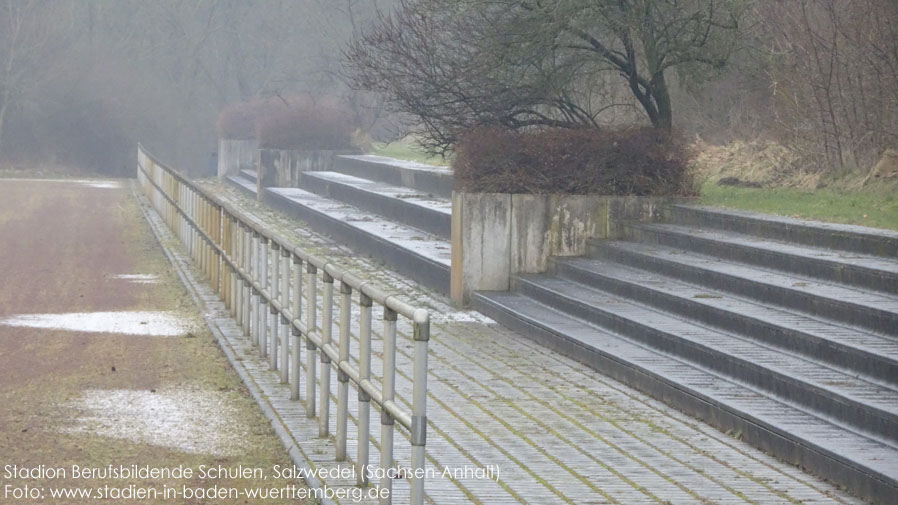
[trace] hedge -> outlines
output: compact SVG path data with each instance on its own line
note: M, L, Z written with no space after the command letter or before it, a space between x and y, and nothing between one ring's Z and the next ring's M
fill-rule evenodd
M256 99L231 105L222 110L218 119L217 126L219 137L226 139L256 139L261 148L284 149L338 150L351 148L354 129L350 112L336 100L316 99L305 96L284 98Z
M470 192L545 194L551 193L654 196L695 194L695 186L690 175L689 166L691 154L685 143L674 134L653 128L610 130L589 128L579 129L549 129L534 131L517 131L499 127L481 127L464 134L457 145L454 167L456 190Z

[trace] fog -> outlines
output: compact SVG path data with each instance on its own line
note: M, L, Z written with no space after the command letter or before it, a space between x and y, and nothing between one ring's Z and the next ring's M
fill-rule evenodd
M353 33L373 20L377 8L390 8L390 1L354 0L57 0L0 0L0 159L13 164L81 167L112 175L131 175L136 142L141 142L172 163L198 175L207 169L216 144L215 118L223 106L258 96L285 96L302 93L345 97L346 91L338 75L342 48Z

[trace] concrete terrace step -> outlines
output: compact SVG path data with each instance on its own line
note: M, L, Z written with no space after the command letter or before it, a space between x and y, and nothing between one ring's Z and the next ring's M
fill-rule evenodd
M415 227L448 240L450 239L452 205L449 199L433 196L411 188L396 186L335 172L303 172L301 180L301 187L311 192L345 202L398 222Z
M893 259L877 256L778 242L755 236L717 230L665 224L630 223L625 228L626 234L635 241L664 245L780 270L898 295L898 258Z
M733 381L711 371L650 348L566 314L522 294L506 292L477 292L472 299L475 307L504 325L628 384L643 390L725 430L737 431L750 443L849 487L860 494L886 503L898 494L898 450L883 442L843 428L809 412L761 393L753 388Z
M735 335L695 324L685 319L651 309L642 304L614 296L568 279L543 276L524 276L516 279L516 291L542 303L645 345L765 391L786 401L834 418L846 426L855 426L893 444L898 443L898 390L871 383L812 361L786 353Z
M246 179L252 182L252 183L256 183L258 179L258 173L256 170L248 169L241 169L239 175L243 176Z
M447 293L449 289L450 246L448 241L415 228L393 222L346 204L297 188L267 188L262 196L266 202L304 221L317 231L329 234L345 245L352 247L384 262L401 274L407 276L424 285L441 293Z
M898 259L898 232L860 226L829 223L704 206L682 205L673 205L666 208L665 215L670 223L714 228L807 245L875 255Z
M817 317L869 329L891 337L898 336L898 297L865 291L834 283L821 282L812 278L786 274L740 263L725 261L715 257L664 246L626 242L590 241L591 254L629 266L651 271L678 279L707 286L712 289L733 293L767 303L798 310Z
M898 340L807 316L733 295L723 291L711 290L702 285L683 282L670 277L598 259L554 259L555 272L562 277L575 280L619 296L643 302L664 311L687 315L693 320L754 339L765 344L808 357L863 377L898 386Z
M340 155L335 157L332 170L345 174L386 183L395 186L403 186L446 198L451 198L453 186L452 170L448 168L373 155Z
M250 180L241 175L228 175L226 180L251 197L255 198L257 193L257 185L254 180Z

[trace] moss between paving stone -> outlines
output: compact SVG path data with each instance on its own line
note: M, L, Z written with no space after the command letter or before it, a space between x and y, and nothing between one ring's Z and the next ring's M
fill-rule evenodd
M303 249L323 257L327 256L335 262L352 270L359 270L357 256L341 247L332 244L309 233L300 233L296 228L302 226L302 222L292 218L287 218L278 212L248 198L222 182L215 180L205 180L201 184L221 195L227 195L236 205L265 219L273 230L295 239L300 239ZM638 419L651 429L679 441L701 454L720 464L727 466L748 480L761 485L785 500L794 503L801 503L801 501L770 485L767 478L742 471L716 458L713 453L699 448L648 419ZM375 271L372 278L386 286L398 286L397 281L383 272ZM449 443L472 460L477 461L465 449L457 444L436 426L428 423L430 428L443 435ZM402 291L411 299L416 299L424 293L412 284L402 282L403 288L407 285L409 289ZM592 408L575 398L564 395L568 399L587 411L596 413ZM743 493L719 482L717 483L737 496L751 502ZM631 433L615 420L607 416L602 417L625 432ZM504 482L498 482L502 487L517 497L513 490ZM551 489L551 485L534 475L537 481ZM441 404L445 408L449 408L432 395L427 395L434 401ZM453 331L437 324L441 331ZM634 433L630 434L646 443L646 441ZM466 329L465 335L475 339L474 334L469 336ZM375 264L370 259L364 263ZM697 467L692 470L702 473ZM462 487L464 492L470 496L468 491ZM475 426L468 426L476 432ZM687 422L686 426L696 427ZM434 464L438 463L429 457ZM485 433L477 432L485 437Z

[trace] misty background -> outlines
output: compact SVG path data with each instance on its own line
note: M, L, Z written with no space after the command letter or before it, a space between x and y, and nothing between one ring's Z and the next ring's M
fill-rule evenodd
M305 93L343 96L347 93L338 76L342 49L353 33L371 21L377 8L390 8L390 1L352 0L0 0L0 159L16 164L74 165L113 175L132 175L137 141L142 143L175 166L188 167L193 174L206 168L216 145L215 123L219 112L226 105L255 97Z
M225 106L258 98L305 96L346 103L357 112L366 108L366 120L360 124L368 138L387 140L391 134L402 134L383 126L396 123L379 97L347 88L346 52L348 45L382 21L377 12L387 13L404 2L393 0L0 0L0 161L6 165L79 167L109 175L132 176L137 142L194 175L205 174L216 146L216 118ZM868 171L886 149L898 147L898 6L893 0L732 0L747 11L739 26L738 43L726 65L698 79L685 74L670 75L670 90L676 128L688 137L714 143L749 141L776 142L804 169ZM645 118L626 107L608 117L610 123L645 123ZM614 80L603 96L632 101ZM586 85L609 86L597 80Z

